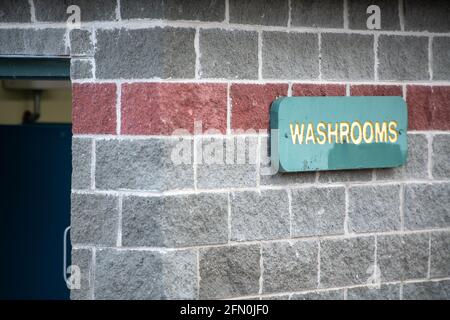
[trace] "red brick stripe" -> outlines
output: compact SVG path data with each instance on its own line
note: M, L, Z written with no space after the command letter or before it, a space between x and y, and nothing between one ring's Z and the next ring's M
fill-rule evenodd
M292 95L295 96L346 96L346 90L345 85L337 84L294 84L292 88Z
M350 94L353 96L403 96L402 90L402 86L392 85L352 85L350 88Z
M121 126L121 133L133 135L171 135L175 129L185 129L190 133L194 133L194 121L201 121L203 131L214 129L225 135L227 126L227 84L163 83L131 83L122 85ZM116 83L87 84L73 84L73 134L116 134ZM233 130L264 129L269 128L269 113L271 102L278 97L287 95L288 84L246 84L234 83L230 87L231 111L231 125ZM407 85L407 97L409 130L450 130L450 86ZM345 84L303 84L293 84L292 96L345 96ZM351 95L402 96L402 87L397 85L351 85Z
M407 85L407 96L408 114L408 126L410 130L450 130L450 86L429 86Z
M112 83L105 83L103 84L73 84L72 95L72 103L73 107L72 114L72 130L74 134L116 134L116 85Z
M226 133L227 98L227 84L193 84L171 83L134 83L122 85L121 113L122 123L121 133L135 135L170 135L177 129L185 129L192 133L194 132L194 121L201 121L203 130L216 129L222 133Z
M271 102L278 97L287 95L288 88L288 84L232 84L230 93L232 104L232 130L241 129L245 130L252 129L269 129L269 114Z

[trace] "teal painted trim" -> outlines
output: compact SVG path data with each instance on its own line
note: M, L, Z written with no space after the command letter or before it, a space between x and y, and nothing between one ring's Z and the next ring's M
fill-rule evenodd
M70 58L32 57L0 57L0 79L19 79L62 80L70 79Z
M270 113L271 141L271 162L274 169L283 172L378 168L398 167L406 163L407 157L407 107L405 101L400 97L285 97L275 100L272 104ZM328 135L329 123L332 129L342 130L343 136ZM346 125L340 123L347 123L349 128L353 128L353 137L345 134ZM308 135L307 129L310 123L313 133ZM384 123L387 127L386 136L382 132ZM298 123L299 134L295 134L295 128ZM358 143L358 138L363 136L365 130L365 137ZM377 121L379 130L377 135L375 129ZM294 144L293 135L297 138ZM361 131L365 123L366 129ZM374 140L376 135L379 141Z

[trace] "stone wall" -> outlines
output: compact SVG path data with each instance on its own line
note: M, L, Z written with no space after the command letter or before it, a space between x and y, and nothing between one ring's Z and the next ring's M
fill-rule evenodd
M160 1L125 0L69 1L81 7L81 29L69 31L66 27L68 1L42 0L5 1L0 13L0 54L70 55L72 59L73 102L73 159L72 224L73 263L82 268L82 289L71 292L74 299L204 299L227 298L301 299L377 299L450 298L450 5L448 1L281 0L277 1L238 0ZM268 113L271 102L278 96L321 96L402 95L408 104L409 142L408 164L402 168L265 175L260 173L268 164ZM381 7L381 30L366 29L366 7L372 3ZM174 163L172 155L182 142L186 152L182 163ZM204 161L213 144L223 151L212 162ZM236 145L246 144L243 163L237 160Z

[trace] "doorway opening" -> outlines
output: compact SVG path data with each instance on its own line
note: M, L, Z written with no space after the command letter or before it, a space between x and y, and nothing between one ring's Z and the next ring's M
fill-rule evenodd
M0 146L1 150L0 167L0 299L69 299L69 291L64 280L63 266L64 250L64 229L70 225L71 159L71 104L70 59L58 57L0 57Z

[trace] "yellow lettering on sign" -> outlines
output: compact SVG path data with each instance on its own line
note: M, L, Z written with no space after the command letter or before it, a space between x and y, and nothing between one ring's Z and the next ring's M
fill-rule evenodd
M375 141L378 143L382 143L387 142L387 122L382 122L381 125L378 121L376 122L375 123Z
M350 127L350 123L346 122L341 122L340 125L340 139L341 143L344 143L344 141L348 143L349 141Z
M398 131L396 130L397 126L397 122L395 121L390 121L388 126L389 128L389 140L391 143L395 143L397 141L398 137Z
M328 123L328 143L333 143L333 141L332 137L334 136L335 138L335 142L338 143L339 143L338 138L338 123L335 123L335 128L334 130L332 129L333 123Z
M292 143L295 144L297 143L297 138L299 142L299 144L301 144L303 143L304 128L304 124L302 122L301 126L301 130L299 125L297 121L295 128L291 122L290 126L292 141Z
M372 142L374 139L374 129L373 125L371 121L365 121L363 127L363 138L365 143L372 143Z
M322 145L325 144L327 138L326 131L326 124L323 122L319 122L317 126L317 131L320 138L317 138L317 143Z
M311 122L307 123L290 123L290 131L293 144L318 144L322 145L326 143L332 144L335 143L352 143L358 145L364 142L365 144L376 143L393 143L397 142L399 135L397 128L399 124L395 121L372 122L368 120L363 122L356 120L350 123L345 121L333 123L318 122L316 126Z
M307 127L307 132L305 142L305 144L308 144L309 140L310 142L311 140L314 145L316 143L315 140L314 128L312 123L309 123Z
M353 143L356 144L360 144L362 141L363 136L362 131L362 127L360 122L358 121L356 121L352 123L351 128L351 138ZM357 139L355 136L355 128L358 128L358 133L359 135Z

